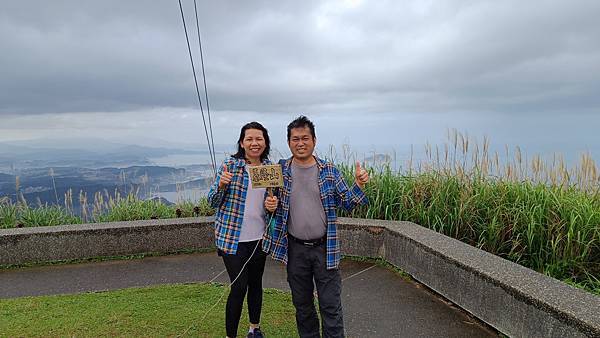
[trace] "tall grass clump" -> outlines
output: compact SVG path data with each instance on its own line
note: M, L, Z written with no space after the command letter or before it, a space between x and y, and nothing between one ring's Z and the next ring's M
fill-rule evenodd
M81 191L79 195L80 209L77 213L73 208L72 193L69 189L65 195L65 206L39 204L35 206L29 206L23 197L19 202L13 202L7 198L0 199L0 228L5 229L19 227L48 226L87 223L143 220L201 216L209 216L214 215L214 211L210 206L206 197L202 197L197 201L180 200L176 205L167 205L158 200L142 200L133 192L122 197L118 191L111 195L107 191L95 193L92 201L88 201L87 194Z
M60 206L39 205L36 207L31 207L24 203L13 203L6 198L0 200L0 228L26 227L47 226L52 226L66 224L76 224L81 223L81 219L66 212Z
M425 159L400 171L394 171L385 163L370 168L371 181L365 188L370 204L341 215L390 220L410 221L457 239L545 274L600 294L600 179L597 168L590 155L584 155L578 165L569 170L560 156L555 156L552 163L545 163L537 156L526 163L518 147L511 157L504 156L504 162L497 153L490 156L487 139L481 147L455 131L443 150L427 148ZM353 166L348 162L340 167L349 182L353 182Z
M12 228L16 226L17 220L17 206L10 202L8 198L0 198L0 229Z
M127 221L169 218L175 218L176 216L175 209L160 202L155 200L141 200L131 194L124 198L116 199L111 201L106 213L98 213L94 215L94 220L98 222Z
M104 194L98 192L95 195L92 209L93 219L96 222L127 221L154 219L159 219L215 215L214 211L210 206L206 197L202 197L197 201L192 201L178 198L178 203L174 205L167 205L158 200L142 200L138 198L136 193L130 193L123 198L117 190L112 196L105 191ZM82 208L89 208L86 206L82 203Z

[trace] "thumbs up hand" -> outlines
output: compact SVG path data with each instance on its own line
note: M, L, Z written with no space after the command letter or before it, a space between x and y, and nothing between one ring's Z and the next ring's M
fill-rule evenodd
M357 185L362 189L364 186L369 180L369 175L367 171L363 168L361 167L360 162L357 161L356 164L355 173L355 177Z
M223 165L223 170L222 170L219 182L219 190L223 190L227 185L229 185L233 176L233 174L229 172L228 171L227 167L224 163Z

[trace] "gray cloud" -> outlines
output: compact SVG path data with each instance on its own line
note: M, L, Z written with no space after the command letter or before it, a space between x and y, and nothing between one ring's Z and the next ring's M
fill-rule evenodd
M200 2L199 7L211 104L212 109L228 111L338 113L381 113L482 112L542 114L559 112L573 114L597 112L600 88L600 22L596 18L600 5L597 1L448 1L441 3L423 1L331 2L309 1L246 2L234 1ZM0 45L4 46L0 58L0 114L38 114L80 112L126 112L160 108L192 108L196 105L190 67L177 2L113 1L27 1L6 3L0 15ZM192 2L184 0L188 23L193 32Z

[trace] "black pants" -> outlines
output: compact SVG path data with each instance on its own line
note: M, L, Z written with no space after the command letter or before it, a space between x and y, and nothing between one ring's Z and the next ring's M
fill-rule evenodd
M247 292L247 298L249 318L250 323L259 325L261 313L263 292L262 285L262 278L266 259L266 255L262 250L262 245L257 241L251 242L239 242L236 254L228 255L219 250L219 255L222 257L231 282L237 277L245 263L248 262L243 271L235 282L231 285L231 289L227 300L226 309L226 328L227 336L232 337L236 337L239 323L243 306L244 298ZM252 253L258 244L258 246L250 259Z
M326 249L325 244L311 247L289 240L288 245L288 259L287 270L288 280L292 293L292 298L296 311L296 319L299 336L303 338L320 337L318 319L314 304L314 285L316 284L322 323L323 337L344 337L343 319L341 299L341 277L338 269L326 270Z

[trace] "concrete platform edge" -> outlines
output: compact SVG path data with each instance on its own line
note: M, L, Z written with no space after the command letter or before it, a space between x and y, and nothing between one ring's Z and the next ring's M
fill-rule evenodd
M566 284L410 222L399 222L359 219L341 218L339 232L342 245L342 254L376 258L380 257L410 274L417 280L493 327L509 336L544 337L600 337L600 297L574 288ZM0 230L0 265L12 265L107 256L129 255L152 252L167 252L208 249L213 247L212 217L199 217L179 219L87 224Z

